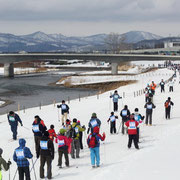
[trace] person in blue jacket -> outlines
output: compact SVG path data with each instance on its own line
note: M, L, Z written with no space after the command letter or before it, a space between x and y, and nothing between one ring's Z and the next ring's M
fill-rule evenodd
M118 100L123 98L121 97L120 97L117 90L115 90L113 95L110 96L110 98L113 98L114 112L117 112L118 110Z
M96 113L92 113L92 115L88 125L88 129L87 133L89 134L90 129L92 134L93 132L94 127L98 126L99 128L101 125L101 121L97 118L97 114Z
M19 145L20 145L19 147L15 149L13 157L13 160L17 163L19 176L19 180L24 180L24 175L25 173L26 180L30 180L31 179L30 176L29 165L29 161L26 159L31 159L33 156L29 148L25 146L26 142L25 139L21 138L23 139L19 139Z
M8 120L10 127L11 125L11 130L13 134L13 140L16 140L17 138L17 133L18 121L21 125L22 126L23 126L22 122L20 118L17 114L12 111L10 111L8 115Z

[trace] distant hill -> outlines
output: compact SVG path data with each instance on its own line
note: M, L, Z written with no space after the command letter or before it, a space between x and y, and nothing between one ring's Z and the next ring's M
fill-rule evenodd
M17 52L21 51L34 52L56 52L79 51L77 52L86 51L93 51L105 49L105 44L104 42L105 38L109 35L105 34L98 34L89 36L81 37L73 37L75 36L68 37L61 34L47 34L39 31L34 33L26 35L16 35L5 33L0 33L0 51L3 52ZM162 38L163 37L148 32L138 31L132 31L122 34L122 35L126 37L126 42L135 44L136 43L142 42L146 40L158 40Z

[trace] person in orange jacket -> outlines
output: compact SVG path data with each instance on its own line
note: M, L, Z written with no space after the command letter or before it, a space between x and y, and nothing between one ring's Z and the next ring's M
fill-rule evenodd
M153 96L155 94L155 90L157 85L153 82L155 81L152 81L152 84L150 86Z
M54 129L54 125L51 125L49 131L48 129L49 135L49 139L53 141L55 140L53 139L57 137L57 135Z

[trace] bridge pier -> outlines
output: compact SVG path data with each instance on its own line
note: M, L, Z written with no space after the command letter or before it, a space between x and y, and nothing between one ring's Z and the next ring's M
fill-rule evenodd
M117 75L118 73L118 63L111 63L111 71L112 75Z
M14 64L12 63L5 63L4 66L4 77L14 77Z

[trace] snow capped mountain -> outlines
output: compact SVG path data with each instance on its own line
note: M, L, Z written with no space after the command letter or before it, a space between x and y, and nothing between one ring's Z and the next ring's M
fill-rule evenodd
M81 37L76 37L72 36L68 37L63 35L59 33L55 34L47 34L43 32L39 31L31 34L25 35L21 35L17 36L12 34L0 33L0 51L5 52L17 52L21 51L34 52L38 52L59 51L83 51L104 50L105 48L105 38L109 35L107 34L98 34L89 36ZM156 40L161 38L162 37L148 32L138 31L131 31L126 33L122 34L122 36L125 36L127 44L128 43L136 43L140 41L147 40Z
M126 40L126 42L131 43L136 43L143 40L150 40L154 39L157 40L162 38L162 37L148 32L140 31L132 31L128 32L121 35L125 36Z

